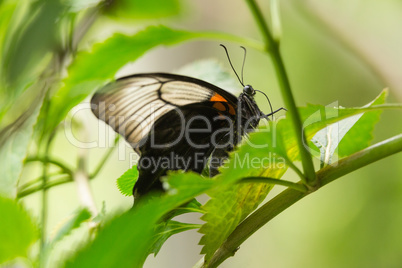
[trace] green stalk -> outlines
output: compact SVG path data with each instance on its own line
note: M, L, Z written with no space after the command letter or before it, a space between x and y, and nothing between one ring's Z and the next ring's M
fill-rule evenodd
M242 179L237 183L264 183L274 185L279 185L294 189L295 190L304 193L308 191L308 189L302 184L275 178L265 177L247 177Z
M215 253L207 267L216 267L229 257L233 256L240 245L255 232L283 211L312 192L303 193L294 189L289 188L279 194L253 213L238 226ZM333 164L327 166L316 173L317 177L321 183L320 186L321 187L337 179L358 169L389 156L402 151L402 133L389 139L376 144L349 156L344 158Z
M275 41L258 6L254 0L246 0L260 30L264 39L266 52L270 55L273 64L278 77L278 81L285 106L289 113L300 154L306 183L311 186L316 186L317 181L313 164L312 158L309 152L304 131L303 132L302 123L291 90L291 88L287 73L279 50L279 40Z
M47 217L47 188L45 188L45 187L47 183L47 171L48 165L45 161L43 164L42 181L42 197L41 204L42 208L41 215L41 226L40 247L40 267L44 267L45 258L44 254L45 256L46 238Z
M25 159L24 163L36 162L40 162L50 164L52 164L58 167L65 173L69 175L72 175L73 173L72 169L70 168L65 164L60 161L47 157L39 156L35 156L37 157L29 157Z
M60 168L64 173L57 174L47 174L46 182L45 186L43 183L43 175L39 178L31 181L23 185L20 189L17 195L17 198L22 198L29 195L45 189L49 189L53 187L74 181L73 178L74 173L71 168L66 165L60 161L47 157L39 156L34 157L28 157L25 161L25 163L36 162L36 161L48 164L52 164ZM113 152L119 140L119 135L114 142L114 146L106 153L98 164L93 173L89 176L89 180L95 178L103 167L107 160ZM68 175L61 178L48 181L48 178L55 175ZM35 187L30 187L39 181L39 179L42 183Z
M27 189L20 190L22 191L17 193L17 198L22 198L29 195L45 189L47 190L55 186L61 185L66 183L73 182L73 181L72 177L68 176L67 177L63 177L58 179L55 179L51 181L48 181L46 185L42 185L42 184L36 187L32 187ZM65 175L67 174L62 174Z
M24 190L29 188L39 183L41 184L43 179L43 177L41 176L37 178L29 181L18 188L18 192L24 191ZM58 172L56 173L48 173L47 176L48 178L62 175L66 175L66 174Z
M41 204L42 208L41 215L41 231L40 242L39 267L46 267L46 232L47 222L48 208L48 198L46 185L48 180L48 158L50 151L50 147L52 142L55 135L55 131L48 136L45 146L44 151L44 158L42 176L42 197ZM47 115L47 110L46 113Z

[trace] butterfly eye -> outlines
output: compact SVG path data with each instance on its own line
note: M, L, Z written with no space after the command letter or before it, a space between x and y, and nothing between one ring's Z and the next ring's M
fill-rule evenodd
M243 90L244 93L250 96L254 96L255 95L255 91L251 85L246 85Z

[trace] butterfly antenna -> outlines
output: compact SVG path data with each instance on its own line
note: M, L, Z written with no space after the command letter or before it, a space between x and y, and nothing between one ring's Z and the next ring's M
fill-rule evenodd
M243 64L242 62L241 75L242 84L244 87L244 81L243 72L246 59L246 56L247 52L245 47L241 46L240 46L244 51Z
M232 64L229 54L226 47L222 44L219 45L222 46L224 49L226 53L227 57L232 69L237 77L242 86L244 87L244 85L242 81L238 75Z
M270 101L267 95L263 92L259 90L254 90L257 92L259 92L263 94L266 98L267 99L271 110L272 120L274 120L273 116L274 114L274 112Z

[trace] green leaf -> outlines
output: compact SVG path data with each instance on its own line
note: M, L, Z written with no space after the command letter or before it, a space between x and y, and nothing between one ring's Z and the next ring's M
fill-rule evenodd
M200 228L199 232L204 234L199 243L199 244L204 245L200 253L205 254L205 260L207 264L215 251L245 217L255 209L264 199L272 187L269 185L261 183L251 183L249 184L232 185L221 188L217 187L213 194L209 194L211 198L202 208L207 212L200 218L207 222Z
M106 204L104 200L102 203L102 206L100 211L92 220L92 222L99 224L103 222L106 218Z
M317 132L312 139L312 142L319 148L321 161L322 164L331 164L333 156L339 149L338 155L342 157L353 153L367 147L372 139L372 132L376 123L379 119L382 110L379 110L355 115L339 121L324 128ZM375 105L384 104L387 93L384 90L374 101L363 107L369 107Z
M167 192L166 195L177 195L179 196L194 193L200 194L211 188L214 185L215 181L208 178L205 178L200 175L196 173L190 172L176 171L178 172L169 172L167 177L162 178L164 190L165 188ZM197 195L192 195L194 197Z
M7 128L3 129L0 133L0 160L0 169L3 175L0 180L0 195L11 197L16 197L18 181L23 167L23 161L27 153L29 143L33 133L33 127L36 123L40 108L41 107L37 107L29 114L25 114L26 119L16 122Z
M84 209L80 209L72 215L61 224L59 226L55 231L55 235L51 238L50 246L52 246L57 242L63 239L63 238L71 233L71 231L77 228L85 221L91 218L91 214L87 208L82 208Z
M178 14L180 10L180 5L178 0L149 0L145 1L141 0L122 0L118 1L112 1L110 5L105 6L104 10L105 14L115 17L119 19L123 18L138 19L153 19L157 18L173 16Z
M129 169L122 175L117 179L117 184L118 188L123 195L128 196L132 196L133 194L133 188L138 178L138 170L136 164Z
M158 225L156 233L155 240L154 244L149 254L154 253L155 257L159 251L168 238L173 235L187 230L193 229L197 229L202 226L198 224L193 224L183 223L170 220L175 217L187 213L191 213L196 212L201 213L205 212L201 209L201 205L194 197L190 202L184 204L179 207L174 209L166 215L164 217L163 221Z
M373 132L375 124L379 121L382 111L378 110L379 111L372 111L362 114L360 118L347 133L341 141L339 145L339 149L338 153L340 157L342 157L350 155L369 146L373 138ZM388 95L388 90L383 90L372 102L362 107L370 107L376 105L384 104Z
M200 213L204 213L204 211L201 207L202 205L194 198L188 203L179 207L174 210L174 216L182 215L182 214L195 212Z
M0 9L0 128L10 125L20 117L25 117L33 111L26 108L29 107L36 107L35 103L42 103L39 99L45 85L40 85L33 88L32 81L38 78L34 75L25 77L24 70L28 66L29 60L35 59L24 57L22 63L25 66L14 66L21 62L17 59L32 49L35 44L21 40L26 37L26 29L34 23L33 19L37 14L40 5L32 5L26 1L5 0L1 2ZM37 60L31 69L41 69L44 65L40 64ZM16 51L17 47L22 47L22 51ZM40 59L46 58L41 52ZM21 77L20 81L16 81L18 77Z
M389 105L390 106L384 105L380 107L367 107L355 108L333 107L325 107L321 105L312 105L310 104L305 107L298 108L303 121L303 128L306 134L307 141L309 142L318 131L330 125L338 122L344 119L367 112L379 111L388 108L399 108L399 106ZM286 119L285 120L281 120L277 123L276 128L278 131L276 136L280 136L286 148L287 154L297 155L295 160L299 160L298 155L298 149L294 136L293 129L290 120ZM315 155L318 153L318 157L321 153L319 152L310 151ZM312 151L314 147L306 145L312 149Z
M303 127L306 133L307 138L310 139L320 130L324 128L328 125L335 123L352 116L358 115L365 112L373 111L373 109L367 108L355 108L333 107L325 107L321 105L309 105L306 107L299 108L300 113L302 117ZM287 120L283 120L278 124L282 130L282 134L289 135L290 131L286 129L291 121Z
M61 20L60 17L67 8L58 0L52 1L35 1L29 6L29 10L25 15L19 28L14 32L14 36L8 36L11 41L9 46L9 50L5 51L6 56L4 63L7 79L14 87L17 80L24 81L33 79L38 72L38 68L44 67L43 63L51 58L49 53L55 51L57 40L56 34Z
M6 35L10 28L10 22L12 19L15 10L17 6L17 1L15 1L5 0L1 2L0 7L0 52L1 50L0 57L1 62L3 59L4 54L3 53L6 42ZM3 74L2 69L3 65L0 65L0 73Z
M34 224L32 219L28 213L18 204L13 200L5 198L0 196L0 215L2 215L0 222L0 264L18 257L26 257L30 246L35 242L38 236L37 228Z
M155 237L155 242L152 249L151 249L150 253L154 253L155 257L157 255L160 250L162 246L170 236L186 231L194 229L197 229L201 227L201 224L192 224L169 220L168 222L162 223L159 225L157 229L158 229L157 233Z
M149 205L141 209L118 216L108 223L99 232L95 239L84 247L75 251L75 256L70 257L65 263L65 267L72 267L76 268L81 267L141 267L145 259L152 244L153 231L153 227L156 223L160 212L157 207Z
M141 267L153 246L157 229L155 228L159 222L160 218L177 207L191 200L208 189L213 185L213 181L208 179L202 178L199 174L178 172L170 174L169 179L170 191L165 194L160 198L151 198L147 201L141 203L130 211L117 217L108 223L104 228L100 230L98 235L93 241L77 252L75 256L67 260L65 267L72 267L76 268L85 267Z
M355 143L350 149L346 149L351 153L364 148L367 147L371 138L371 131L379 117L381 109L372 109L371 107L382 103L387 94L384 90L375 101L368 106L357 108L329 107L325 107L321 105L308 105L307 107L299 108L300 113L302 117L303 125L308 141L320 130L336 123L340 124L341 120L349 119L352 121L344 121L340 127L333 127L338 131L340 131L338 135L338 141L331 141L333 147L339 143L339 137L345 133L345 143ZM284 120L277 126L283 130L281 135L287 136L292 135L290 128L290 122ZM320 142L315 144L321 147L321 151L326 151L328 156L332 155L330 149L326 150L322 146L326 144L327 137L323 134ZM358 121L358 126L351 128L355 130L350 134L346 133L350 126L358 120L362 115L363 114L364 121ZM322 158L323 155L314 147L310 146L312 154ZM298 149L295 143L288 143L288 148L293 148L297 151ZM344 146L341 140L341 146ZM342 130L343 127L345 131Z
M215 177L218 186L207 193L212 197L202 208L206 211L205 215L200 218L207 222L201 227L199 232L204 234L199 244L204 245L201 253L205 254L205 261L207 264L214 253L241 221L255 209L264 199L273 186L262 183L232 184L242 178L252 176L265 176L279 179L285 172L287 167L285 163L289 157L284 151L284 146L281 140L280 134L277 135L277 141L273 142L272 137L272 133L266 130L272 129L273 124L270 121L267 126L260 127L258 132L250 133L249 139L243 141L242 145L234 152L230 154L230 160L220 169L221 173Z

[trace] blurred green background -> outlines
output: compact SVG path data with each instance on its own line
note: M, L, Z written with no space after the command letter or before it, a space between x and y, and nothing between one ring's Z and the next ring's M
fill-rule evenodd
M221 267L402 267L402 155L398 154L364 168L334 182L296 204L265 226L243 244L234 257L227 260ZM372 100L383 88L390 87L390 102L402 102L402 2L397 0L337 0L283 0L279 1L282 26L282 52L298 106L309 103L326 105L335 102L347 107L361 106ZM163 24L190 30L217 30L259 39L260 35L244 1L214 0L199 0L195 1L182 1L183 6L180 14L176 17L154 21L142 21L117 25L106 18L97 22L84 44L104 39L119 26L119 31L134 32L148 24ZM119 75L142 72L172 72L191 62L208 58L216 59L228 68L227 60L217 41L195 41L168 48L159 47L121 70ZM122 160L122 151L116 150L104 167L99 177L90 183L99 210L105 202L107 214L112 215L117 210L128 210L132 204L132 198L122 196L116 186L116 179L130 167L130 150L124 153L126 160ZM156 258L150 255L144 267L190 267L198 261L201 247L197 245L201 235L194 231L189 231L170 238ZM249 49L245 70L245 82L267 93L276 109L283 105L271 63L266 55ZM49 190L50 202L48 232L52 230L80 205L75 184L66 184ZM384 111L382 118L376 129L373 142L377 142L402 132L401 111ZM65 241L58 245L51 259L51 266L55 265L66 255L74 250L86 236L86 225L77 230ZM55 156L75 165L77 149L69 143L64 134L57 135L53 150ZM98 140L97 119L88 111L81 114L87 124L91 141ZM36 194L23 199L24 204L38 217L40 211L40 195ZM91 169L108 149L103 148L89 149ZM228 44L234 63L240 66L242 55L236 44ZM40 171L33 166L24 170L22 181ZM269 16L269 1L259 1L265 15ZM269 110L263 98L257 100L263 110ZM296 176L289 171L284 178L296 181ZM276 187L267 198L271 198L283 188ZM199 222L197 215L192 215L189 219Z

